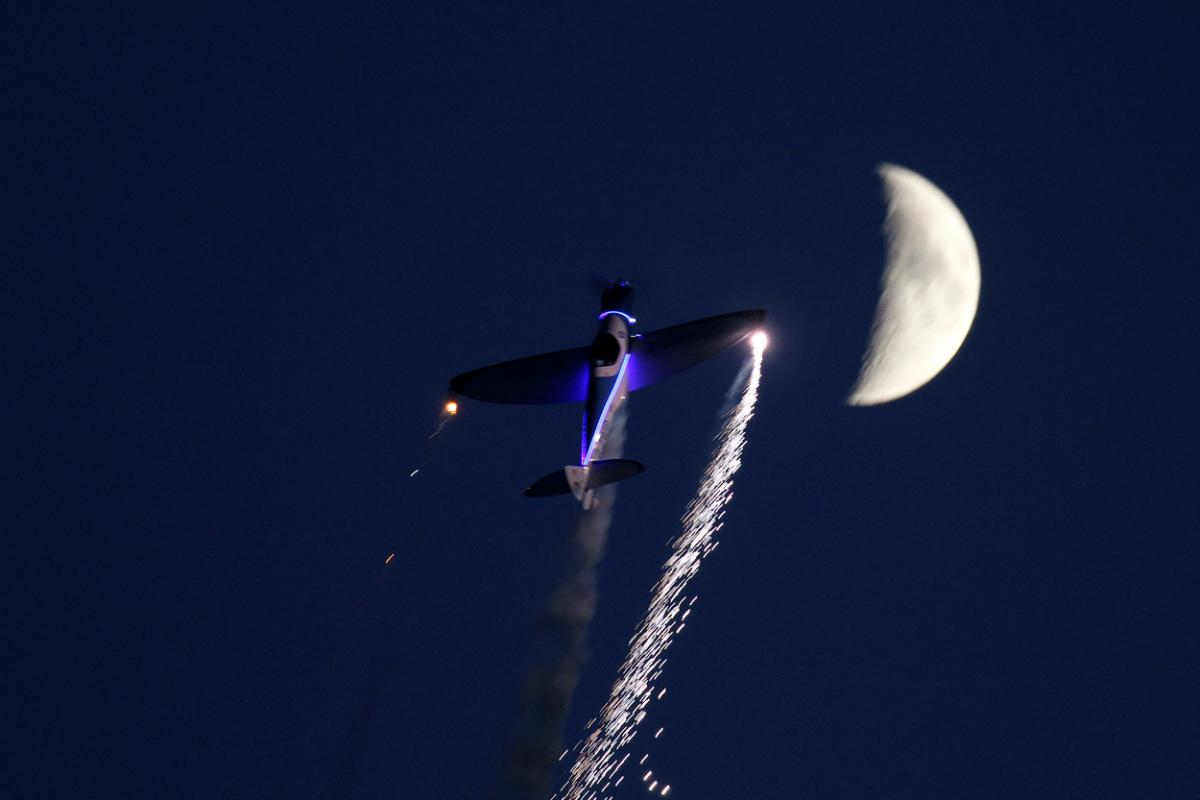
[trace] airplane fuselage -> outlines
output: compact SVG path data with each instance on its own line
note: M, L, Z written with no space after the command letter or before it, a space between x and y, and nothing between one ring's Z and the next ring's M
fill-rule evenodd
M621 311L610 311L602 313L596 338L592 344L587 397L585 403L580 462L581 466L587 466L595 459L604 456L613 418L626 401L628 392L628 365L631 357L629 345L631 337L629 329L630 318Z
M595 489L588 489L590 467L595 461L620 455L608 451L613 422L628 397L628 367L632 357L630 345L633 336L628 328L635 320L624 311L608 310L601 313L597 334L590 348L588 382L580 444L580 467L566 469L567 478L573 494L588 508L594 507Z

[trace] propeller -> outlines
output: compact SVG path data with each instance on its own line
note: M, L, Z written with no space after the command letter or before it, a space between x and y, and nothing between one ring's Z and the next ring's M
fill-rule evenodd
M586 273L587 283L590 294L597 297L606 289L610 288L614 284L622 280L632 285L635 290L635 308L640 312L644 312L647 308L661 312L671 306L661 292L657 291L652 282L642 283L640 273L627 277L612 277L606 276L593 269Z

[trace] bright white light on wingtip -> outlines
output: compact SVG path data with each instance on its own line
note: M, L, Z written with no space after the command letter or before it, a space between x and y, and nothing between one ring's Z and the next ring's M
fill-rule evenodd
M761 330L754 333L751 338L751 344L756 352L761 352L766 349L769 342L766 332Z

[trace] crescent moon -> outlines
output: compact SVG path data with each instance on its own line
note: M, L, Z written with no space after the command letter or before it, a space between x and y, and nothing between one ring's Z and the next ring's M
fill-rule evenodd
M887 212L884 228L889 248L881 282L882 291L860 374L846 402L853 406L877 405L905 396L934 378L958 351L972 325L977 309L981 282L980 263L973 235L958 208L936 185L909 169L884 163L877 168L884 186Z

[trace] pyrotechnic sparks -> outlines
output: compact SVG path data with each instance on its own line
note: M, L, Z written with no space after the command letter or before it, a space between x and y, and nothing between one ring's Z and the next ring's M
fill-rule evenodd
M611 781L616 777L630 754L623 752L633 739L655 693L655 683L666 663L665 654L696 597L684 598L684 591L703 560L718 545L715 537L722 526L725 510L733 495L733 479L741 464L748 424L754 413L761 376L762 355L766 345L765 336L753 343L752 366L738 403L727 413L713 453L695 495L682 517L682 532L671 544L672 552L653 591L650 606L631 639L629 652L607 701L590 732L558 795L565 800L598 800ZM641 780L648 781L653 773L648 770ZM663 786L663 796L670 788Z
M409 480L415 478L421 471L423 467L428 465L432 460L432 452L433 442L452 420L457 416L459 409L457 401L451 397L443 406L433 430L426 438L423 457L420 466L415 467L408 475Z

